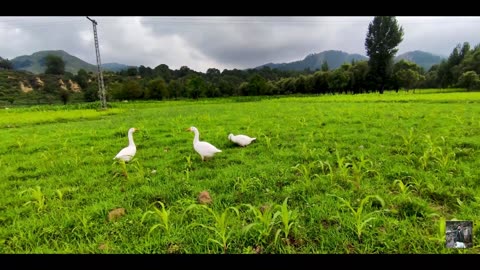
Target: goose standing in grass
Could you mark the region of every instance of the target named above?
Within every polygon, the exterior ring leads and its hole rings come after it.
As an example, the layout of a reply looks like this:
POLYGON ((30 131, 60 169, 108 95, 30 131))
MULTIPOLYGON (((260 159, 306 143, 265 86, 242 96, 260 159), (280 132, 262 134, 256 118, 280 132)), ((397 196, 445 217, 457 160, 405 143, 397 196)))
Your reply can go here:
POLYGON ((188 128, 187 131, 194 132, 193 146, 196 152, 201 156, 203 162, 207 159, 205 158, 210 158, 214 156, 214 155, 219 152, 223 152, 211 144, 207 142, 201 141, 199 139, 199 132, 197 128, 192 126, 193 127, 188 128))
POLYGON ((243 147, 244 147, 248 145, 253 141, 257 139, 256 138, 252 138, 248 136, 244 135, 237 135, 229 134, 228 137, 229 140, 243 147))
POLYGON ((126 162, 130 161, 135 155, 136 153, 136 146, 133 139, 133 134, 136 130, 137 132, 139 130, 135 128, 130 128, 128 132, 128 135, 129 145, 121 150, 113 159, 118 159, 122 160, 126 162))

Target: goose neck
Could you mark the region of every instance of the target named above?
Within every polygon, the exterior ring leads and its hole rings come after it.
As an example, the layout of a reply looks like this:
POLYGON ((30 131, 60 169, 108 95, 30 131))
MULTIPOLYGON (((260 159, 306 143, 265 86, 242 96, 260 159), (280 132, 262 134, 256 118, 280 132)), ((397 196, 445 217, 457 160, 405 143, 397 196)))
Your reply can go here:
POLYGON ((194 130, 194 135, 195 133, 193 141, 194 144, 199 142, 199 134, 198 130, 194 130))
POLYGON ((133 132, 129 132, 128 134, 129 146, 135 146, 133 138, 133 132))

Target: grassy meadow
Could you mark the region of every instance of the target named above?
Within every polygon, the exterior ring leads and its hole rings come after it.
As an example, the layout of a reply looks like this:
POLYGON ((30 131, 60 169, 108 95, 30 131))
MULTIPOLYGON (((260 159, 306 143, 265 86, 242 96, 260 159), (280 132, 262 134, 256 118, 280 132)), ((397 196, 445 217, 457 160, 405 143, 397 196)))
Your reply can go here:
POLYGON ((179 253, 261 253, 365 254, 422 253, 435 254, 480 253, 480 93, 420 93, 404 93, 267 98, 253 97, 184 101, 112 103, 107 111, 96 111, 97 104, 89 104, 19 107, 0 110, 0 253, 118 253, 122 254, 179 253), (445 224, 447 220, 473 220, 473 247, 465 249, 446 249, 445 224), (198 127, 201 141, 209 142, 223 151, 204 163, 193 148, 193 133, 185 131, 190 126, 198 127), (128 143, 127 132, 132 126, 141 129, 132 135, 138 150, 135 158, 125 165, 112 158, 128 143), (244 134, 258 139, 244 149, 227 140, 228 133, 244 134), (208 191, 212 200, 210 204, 199 204, 196 199, 201 191, 208 191))

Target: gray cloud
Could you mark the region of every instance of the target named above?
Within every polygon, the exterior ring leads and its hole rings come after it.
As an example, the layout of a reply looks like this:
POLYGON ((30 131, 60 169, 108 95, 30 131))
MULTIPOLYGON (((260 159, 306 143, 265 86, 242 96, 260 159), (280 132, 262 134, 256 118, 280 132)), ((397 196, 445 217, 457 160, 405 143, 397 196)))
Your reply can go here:
MULTIPOLYGON (((204 72, 212 66, 218 69, 249 68, 271 62, 278 63, 300 60, 310 53, 316 53, 326 50, 338 50, 365 55, 364 41, 368 26, 374 17, 91 17, 97 21, 101 56, 103 63, 114 62, 132 65, 145 65, 153 68, 160 64, 166 64, 172 69, 178 69, 182 66, 187 66, 195 70, 204 72)), ((17 56, 29 54, 42 50, 64 50, 92 64, 96 63, 91 22, 84 17, 1 17, 0 25, 0 56, 11 59, 17 56)), ((468 42, 473 46, 480 43, 480 37, 477 33, 480 25, 480 17, 397 17, 399 24, 405 29, 404 41, 399 46, 399 54, 414 50, 422 50, 447 57, 458 43, 468 42)))

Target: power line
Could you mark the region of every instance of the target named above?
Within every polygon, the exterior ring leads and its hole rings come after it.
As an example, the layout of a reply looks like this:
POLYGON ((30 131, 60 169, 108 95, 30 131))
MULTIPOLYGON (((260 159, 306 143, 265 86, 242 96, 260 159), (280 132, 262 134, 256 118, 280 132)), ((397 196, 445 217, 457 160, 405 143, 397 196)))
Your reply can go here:
MULTIPOLYGON (((321 25, 336 24, 368 24, 371 20, 347 20, 343 19, 333 20, 305 20, 293 19, 289 20, 281 19, 275 19, 275 16, 271 20, 263 18, 217 18, 193 18, 147 17, 142 19, 141 24, 154 24, 176 24, 181 25, 190 24, 193 26, 199 26, 217 24, 224 25, 247 24, 282 24, 283 26, 303 24, 321 25)), ((0 20, 0 23, 8 23, 6 24, 18 23, 17 27, 35 28, 40 27, 50 27, 53 25, 76 24, 80 24, 81 22, 77 20, 40 21, 5 20, 0 20)), ((426 20, 420 20, 400 22, 398 23, 403 25, 416 24, 414 25, 427 24, 441 24, 480 23, 480 17, 470 18, 473 20, 464 20, 462 18, 450 21, 426 20)), ((109 17, 101 19, 102 24, 118 24, 117 17, 109 17)), ((134 22, 125 21, 122 23, 131 24, 134 22)), ((1 28, 11 28, 6 26, 1 28)))

